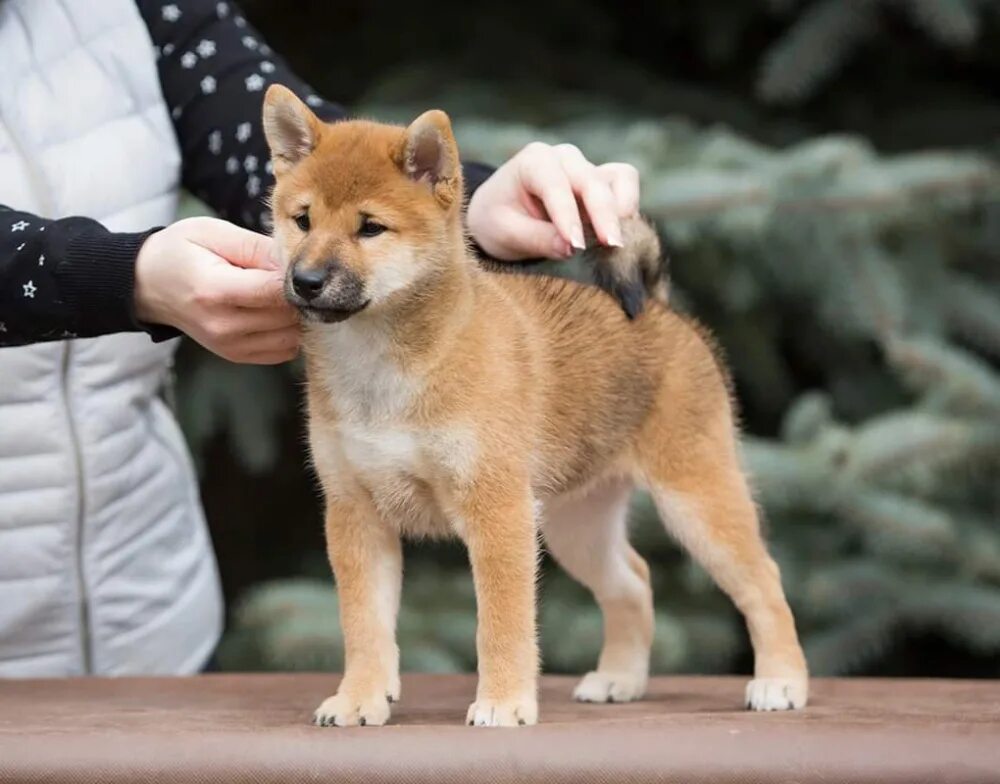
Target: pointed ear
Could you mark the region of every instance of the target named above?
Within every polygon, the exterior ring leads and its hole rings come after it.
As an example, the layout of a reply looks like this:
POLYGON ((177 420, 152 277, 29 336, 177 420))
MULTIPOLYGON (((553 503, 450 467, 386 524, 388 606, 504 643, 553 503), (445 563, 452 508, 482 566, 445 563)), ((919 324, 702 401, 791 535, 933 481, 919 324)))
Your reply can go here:
POLYGON ((304 103, 290 90, 282 85, 274 84, 269 87, 264 98, 263 113, 263 124, 264 132, 270 148, 274 170, 277 175, 283 174, 312 152, 316 145, 323 125, 308 106, 304 103))
POLYGON ((449 117, 444 111, 430 110, 421 115, 407 127, 399 159, 400 168, 412 179, 428 183, 437 199, 446 207, 460 199, 462 191, 461 170, 457 146, 452 131, 449 117))

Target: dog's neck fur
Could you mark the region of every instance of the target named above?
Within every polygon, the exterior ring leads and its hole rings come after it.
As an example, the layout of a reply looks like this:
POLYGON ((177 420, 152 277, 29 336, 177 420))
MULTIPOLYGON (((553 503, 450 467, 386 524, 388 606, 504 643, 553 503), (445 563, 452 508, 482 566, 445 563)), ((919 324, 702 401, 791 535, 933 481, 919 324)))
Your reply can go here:
POLYGON ((460 234, 459 242, 452 244, 446 260, 408 290, 400 292, 372 312, 364 311, 339 324, 307 324, 304 345, 312 381, 321 383, 331 408, 344 418, 372 424, 405 418, 437 369, 447 365, 447 358, 473 314, 475 291, 472 278, 476 262, 470 258, 460 234))

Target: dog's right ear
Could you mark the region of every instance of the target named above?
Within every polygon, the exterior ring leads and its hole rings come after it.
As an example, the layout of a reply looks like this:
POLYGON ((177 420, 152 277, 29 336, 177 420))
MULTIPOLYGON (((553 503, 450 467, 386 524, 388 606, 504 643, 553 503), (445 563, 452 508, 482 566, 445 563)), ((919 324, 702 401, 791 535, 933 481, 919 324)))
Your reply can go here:
POLYGON ((396 155, 397 163, 406 175, 415 181, 426 183, 440 203, 448 207, 461 200, 462 188, 461 169, 457 147, 448 115, 441 110, 429 110, 422 114, 407 127, 396 155))
POLYGON ((265 136, 270 148, 275 175, 282 175, 311 153, 316 146, 322 127, 322 123, 305 103, 300 100, 290 89, 278 84, 269 86, 264 99, 263 112, 263 125, 265 136))

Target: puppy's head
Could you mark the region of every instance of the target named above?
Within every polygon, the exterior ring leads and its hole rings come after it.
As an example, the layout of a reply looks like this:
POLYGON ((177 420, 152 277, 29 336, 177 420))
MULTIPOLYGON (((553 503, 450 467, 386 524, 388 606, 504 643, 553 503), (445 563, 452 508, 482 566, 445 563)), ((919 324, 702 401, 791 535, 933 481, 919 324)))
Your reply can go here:
POLYGON ((263 123, 277 180, 272 199, 275 238, 286 267, 286 296, 311 321, 338 322, 363 310, 377 311, 417 290, 422 283, 454 261, 456 249, 462 242, 460 217, 462 184, 458 152, 447 114, 437 110, 427 111, 406 128, 362 121, 323 122, 287 88, 273 84, 264 100, 263 123))

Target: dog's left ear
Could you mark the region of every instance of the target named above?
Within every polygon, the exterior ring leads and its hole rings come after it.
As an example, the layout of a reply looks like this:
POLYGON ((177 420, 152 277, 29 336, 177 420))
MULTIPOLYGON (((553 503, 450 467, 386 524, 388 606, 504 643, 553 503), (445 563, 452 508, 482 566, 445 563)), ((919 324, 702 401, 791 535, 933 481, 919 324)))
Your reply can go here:
POLYGON ((322 123, 308 107, 290 89, 278 84, 272 84, 266 92, 263 107, 263 126, 266 138, 271 151, 273 165, 277 175, 282 175, 311 153, 315 147, 322 129, 322 123))
POLYGON ((427 182, 440 203, 446 207, 460 200, 462 192, 461 171, 457 145, 454 138, 449 117, 442 110, 430 110, 421 115, 408 126, 398 156, 398 165, 409 177, 419 182, 427 182))

